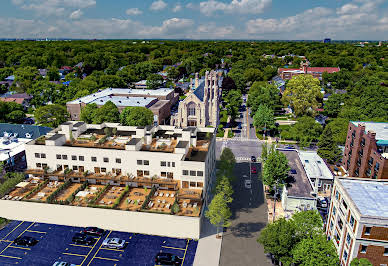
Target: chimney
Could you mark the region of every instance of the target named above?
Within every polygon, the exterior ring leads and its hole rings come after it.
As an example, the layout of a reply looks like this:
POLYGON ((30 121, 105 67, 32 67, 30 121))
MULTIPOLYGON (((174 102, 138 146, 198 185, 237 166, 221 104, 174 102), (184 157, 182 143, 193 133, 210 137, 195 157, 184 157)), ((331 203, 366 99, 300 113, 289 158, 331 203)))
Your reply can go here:
POLYGON ((359 127, 361 132, 365 132, 365 123, 358 123, 358 129, 359 127))
POLYGON ((370 139, 373 140, 376 138, 376 132, 372 131, 368 131, 367 134, 370 139))

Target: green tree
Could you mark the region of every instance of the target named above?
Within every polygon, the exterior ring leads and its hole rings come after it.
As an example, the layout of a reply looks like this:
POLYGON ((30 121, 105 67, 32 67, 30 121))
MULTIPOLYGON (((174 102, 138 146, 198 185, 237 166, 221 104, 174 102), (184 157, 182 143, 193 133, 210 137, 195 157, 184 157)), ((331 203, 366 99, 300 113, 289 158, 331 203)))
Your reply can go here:
POLYGON ((310 238, 306 238, 302 240, 292 249, 293 261, 295 264, 303 266, 317 265, 318 266, 335 265, 339 265, 339 259, 336 250, 332 241, 327 241, 325 234, 318 234, 310 238))
POLYGON ((311 141, 314 141, 318 140, 320 136, 322 131, 322 127, 320 124, 316 122, 314 118, 306 116, 299 118, 297 123, 291 126, 291 128, 281 131, 281 135, 283 139, 291 139, 299 141, 302 147, 305 147, 310 145, 311 141))
POLYGON ((275 128, 275 124, 274 113, 272 109, 271 109, 267 106, 263 104, 261 105, 260 105, 253 118, 253 122, 254 126, 258 128, 261 131, 266 131, 271 130, 275 128))
POLYGON ((128 84, 129 83, 134 82, 138 80, 140 80, 139 79, 136 74, 135 70, 132 67, 128 66, 127 66, 122 69, 117 71, 116 75, 120 77, 124 82, 128 84))
POLYGON ((372 266, 372 264, 368 259, 364 258, 355 258, 351 261, 350 266, 372 266))
POLYGON ((332 132, 330 127, 328 126, 324 129, 322 134, 318 143, 318 152, 317 150, 318 155, 327 160, 331 164, 336 162, 340 159, 341 155, 341 151, 338 147, 337 143, 334 140, 332 132))
POLYGON ((65 106, 54 104, 52 105, 48 105, 37 108, 34 112, 34 118, 36 119, 37 123, 37 124, 41 124, 41 125, 55 128, 59 126, 61 124, 67 121, 69 117, 65 106))
POLYGON ((21 110, 16 110, 6 115, 6 119, 8 122, 15 123, 22 123, 26 116, 25 112, 21 110))
POLYGON ((263 167, 263 183, 271 188, 276 184, 279 187, 283 186, 287 180, 290 169, 288 165, 288 161, 286 156, 282 153, 276 149, 272 149, 271 153, 268 153, 267 158, 263 167))
POLYGON ((344 145, 346 141, 347 131, 349 123, 349 120, 345 118, 336 118, 330 120, 326 127, 330 127, 331 130, 333 135, 333 139, 337 145, 344 145))
POLYGON ((232 214, 225 200, 225 195, 222 193, 217 193, 213 198, 210 204, 208 209, 205 213, 205 217, 209 219, 210 223, 217 227, 217 237, 219 234, 219 228, 222 227, 229 227, 231 224, 230 220, 229 220, 232 214))
POLYGON ((325 103, 324 106, 324 110, 326 114, 330 117, 337 117, 341 109, 344 99, 344 95, 340 94, 332 94, 325 103))
POLYGON ((299 240, 301 240, 307 238, 312 238, 314 235, 319 234, 323 234, 323 222, 321 217, 318 211, 314 210, 310 210, 306 211, 301 211, 297 212, 293 215, 291 219, 295 226, 295 230, 294 237, 295 237, 299 240))
POLYGON ((116 105, 110 101, 107 101, 103 106, 99 108, 95 111, 95 115, 93 121, 94 124, 100 124, 104 122, 119 122, 119 118, 120 114, 118 109, 116 105))
POLYGON ((103 88, 126 88, 127 86, 123 79, 121 77, 114 75, 103 75, 102 77, 101 75, 99 82, 100 82, 99 86, 103 88))
POLYGON ((156 89, 160 87, 163 83, 163 77, 158 74, 151 74, 147 76, 147 80, 146 83, 147 89, 156 89))
POLYGON ((48 69, 47 73, 47 77, 49 81, 59 81, 60 79, 60 77, 58 69, 54 67, 52 67, 48 69))
POLYGON ((262 146, 261 158, 263 163, 266 161, 268 154, 268 146, 267 142, 264 142, 262 146))
POLYGON ((92 104, 87 104, 86 106, 82 108, 80 118, 83 121, 89 124, 93 123, 95 115, 96 115, 96 110, 97 112, 98 107, 96 103, 90 103, 92 104))
POLYGON ((245 80, 249 81, 247 82, 252 82, 259 81, 263 79, 263 74, 259 69, 253 68, 249 68, 245 70, 244 75, 245 80))
POLYGON ((127 107, 121 112, 120 117, 120 121, 122 125, 129 126, 143 126, 152 125, 154 120, 154 115, 151 110, 148 109, 144 107, 127 107))
POLYGON ((224 148, 220 156, 219 171, 219 173, 222 177, 222 175, 231 176, 236 162, 235 156, 230 148, 224 148))
POLYGON ((215 193, 218 194, 222 193, 224 196, 224 198, 225 202, 230 203, 233 201, 232 194, 233 196, 233 189, 230 182, 230 178, 224 175, 225 176, 223 176, 216 181, 218 181, 215 189, 215 193))
POLYGON ((251 109, 253 113, 256 113, 260 105, 264 104, 274 110, 275 108, 279 103, 279 91, 276 87, 276 86, 271 85, 260 82, 254 82, 251 87, 248 93, 248 98, 247 105, 252 108, 251 109))
POLYGON ((15 77, 15 81, 21 89, 22 91, 26 91, 32 84, 34 80, 39 74, 38 70, 36 67, 32 67, 28 66, 26 67, 21 67, 15 70, 14 73, 15 77))
POLYGON ((274 256, 276 260, 280 261, 284 264, 288 265, 292 262, 291 251, 292 247, 297 243, 293 235, 295 231, 295 227, 292 222, 288 221, 284 218, 280 218, 273 223, 268 224, 261 232, 257 240, 261 244, 262 244, 266 253, 270 253, 274 256))
POLYGON ((241 106, 242 102, 242 95, 240 91, 230 91, 227 95, 225 99, 226 105, 227 114, 231 116, 231 120, 234 121, 237 116, 237 115, 239 112, 239 107, 241 106))
POLYGON ((301 116, 306 114, 311 115, 315 114, 315 109, 320 106, 318 100, 322 98, 322 94, 320 91, 320 81, 316 78, 311 75, 299 75, 293 77, 288 83, 284 92, 282 100, 286 106, 291 106, 296 116, 301 116))

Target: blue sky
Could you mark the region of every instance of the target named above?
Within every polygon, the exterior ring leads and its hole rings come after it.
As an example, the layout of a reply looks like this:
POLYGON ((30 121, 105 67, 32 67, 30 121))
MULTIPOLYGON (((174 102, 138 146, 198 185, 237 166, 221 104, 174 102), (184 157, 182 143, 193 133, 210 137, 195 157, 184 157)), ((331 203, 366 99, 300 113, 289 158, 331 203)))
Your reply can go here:
POLYGON ((40 38, 51 37, 88 38, 152 38, 223 39, 321 39, 328 37, 335 39, 388 39, 388 0, 232 0, 1 0, 0 17, 0 38, 40 38))

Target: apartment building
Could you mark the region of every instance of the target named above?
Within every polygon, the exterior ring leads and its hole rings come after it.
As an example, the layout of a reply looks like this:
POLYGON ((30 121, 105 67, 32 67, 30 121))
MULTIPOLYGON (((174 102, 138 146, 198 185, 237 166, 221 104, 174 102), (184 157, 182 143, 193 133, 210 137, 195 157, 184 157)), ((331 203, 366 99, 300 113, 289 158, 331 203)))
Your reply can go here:
POLYGON ((278 75, 284 80, 289 80, 293 78, 291 77, 297 76, 303 74, 308 74, 320 80, 322 80, 322 76, 325 72, 329 73, 333 73, 341 71, 339 67, 310 67, 308 61, 302 61, 301 64, 300 68, 279 68, 278 71, 278 75))
POLYGON ((341 265, 345 266, 349 265, 354 258, 366 258, 374 265, 388 265, 388 182, 372 180, 367 180, 360 178, 336 177, 334 182, 334 186, 331 199, 331 203, 326 230, 327 237, 333 241, 339 255, 341 265))
POLYGON ((343 167, 346 172, 347 176, 368 178, 375 179, 388 179, 388 123, 351 121, 349 123, 345 148, 344 154, 342 160, 343 167))
POLYGON ((38 176, 42 176, 52 179, 68 176, 75 182, 87 181, 92 184, 128 185, 132 187, 153 187, 173 189, 194 190, 204 199, 212 178, 210 178, 215 172, 215 136, 213 128, 191 128, 178 129, 172 126, 139 127, 121 126, 117 123, 106 123, 94 125, 71 121, 63 124, 46 135, 26 145, 26 156, 28 168, 26 173, 38 176))
POLYGON ((154 90, 142 89, 114 88, 109 88, 97 92, 69 102, 66 105, 69 113, 72 120, 76 121, 80 119, 81 109, 88 104, 96 103, 98 107, 103 106, 106 102, 110 101, 116 105, 120 112, 127 107, 144 107, 149 109, 153 112, 155 124, 164 124, 171 114, 170 110, 172 106, 178 102, 179 95, 175 93, 173 89, 166 88, 162 88, 154 90))

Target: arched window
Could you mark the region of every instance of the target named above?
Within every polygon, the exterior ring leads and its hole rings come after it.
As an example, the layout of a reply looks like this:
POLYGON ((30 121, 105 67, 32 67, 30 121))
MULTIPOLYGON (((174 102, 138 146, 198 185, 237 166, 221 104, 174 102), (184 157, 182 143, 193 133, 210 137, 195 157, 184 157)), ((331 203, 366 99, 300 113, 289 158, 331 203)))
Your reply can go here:
POLYGON ((188 109, 188 116, 195 116, 196 114, 196 106, 194 102, 190 102, 187 107, 188 109))

